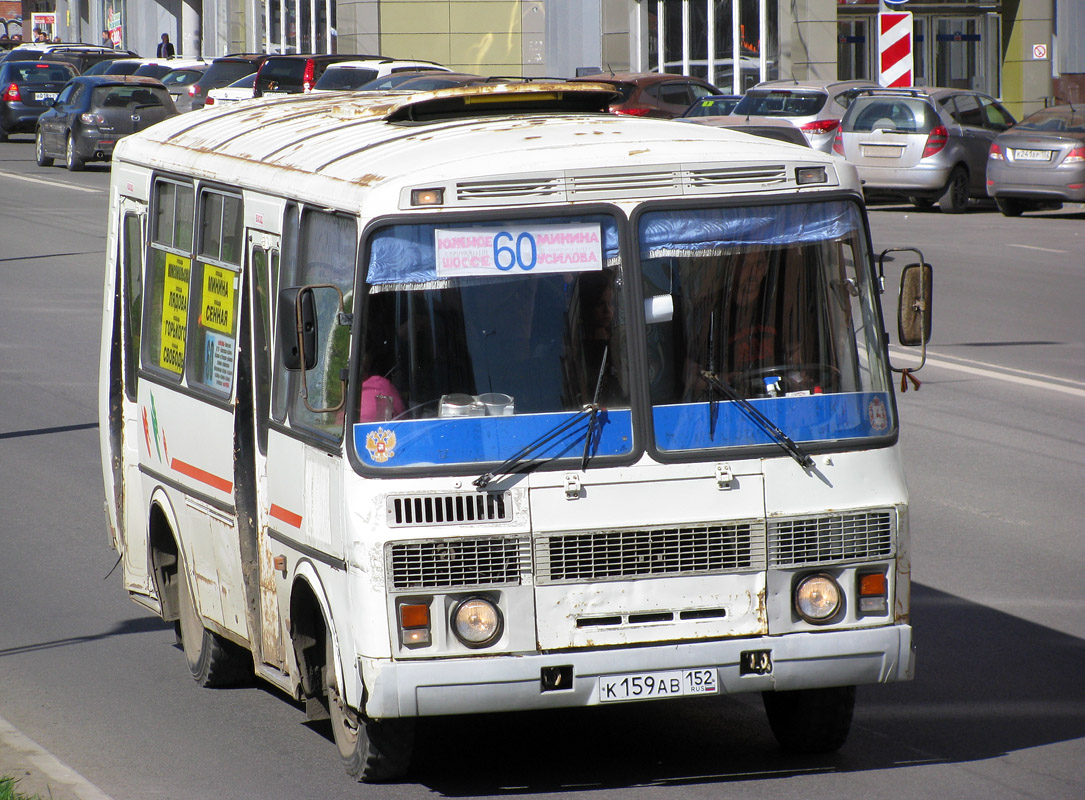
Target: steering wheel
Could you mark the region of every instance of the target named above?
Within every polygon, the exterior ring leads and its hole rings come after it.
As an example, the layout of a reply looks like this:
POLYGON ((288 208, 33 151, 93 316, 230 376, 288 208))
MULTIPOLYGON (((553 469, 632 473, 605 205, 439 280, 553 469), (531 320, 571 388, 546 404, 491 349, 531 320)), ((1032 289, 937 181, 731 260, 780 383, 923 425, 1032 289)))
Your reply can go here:
POLYGON ((827 363, 813 362, 793 365, 780 365, 744 370, 734 373, 735 379, 732 384, 745 390, 746 395, 757 397, 770 397, 764 378, 779 378, 777 395, 788 394, 794 392, 813 389, 816 384, 815 378, 827 374, 831 376, 831 387, 822 386, 823 391, 833 391, 841 382, 841 371, 836 367, 827 363))

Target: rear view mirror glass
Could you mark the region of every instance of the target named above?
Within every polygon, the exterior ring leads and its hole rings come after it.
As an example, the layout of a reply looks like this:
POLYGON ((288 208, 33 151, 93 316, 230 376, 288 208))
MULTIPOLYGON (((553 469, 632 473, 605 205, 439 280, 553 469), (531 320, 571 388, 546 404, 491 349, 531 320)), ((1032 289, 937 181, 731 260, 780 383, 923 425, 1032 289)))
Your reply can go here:
POLYGON ((932 265, 925 263, 914 263, 905 267, 901 273, 898 303, 898 336, 900 344, 906 346, 924 345, 930 341, 932 324, 932 265))
POLYGON ((279 293, 279 349, 284 367, 288 370, 301 370, 304 358, 304 370, 310 370, 315 366, 317 353, 317 318, 312 288, 286 288, 279 293))

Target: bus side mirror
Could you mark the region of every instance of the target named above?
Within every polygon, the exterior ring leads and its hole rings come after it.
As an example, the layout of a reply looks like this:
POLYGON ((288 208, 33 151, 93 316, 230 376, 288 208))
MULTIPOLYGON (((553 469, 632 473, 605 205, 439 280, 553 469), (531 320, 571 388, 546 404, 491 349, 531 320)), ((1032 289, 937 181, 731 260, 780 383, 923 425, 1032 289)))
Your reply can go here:
POLYGON ((308 370, 315 368, 317 352, 317 318, 313 290, 308 287, 297 288, 293 287, 282 290, 279 295, 278 313, 279 325, 279 349, 285 369, 295 371, 303 369, 308 370))
POLYGON ((898 338, 901 345, 908 346, 926 345, 930 340, 932 323, 932 265, 925 263, 913 263, 905 267, 901 274, 898 301, 898 338))

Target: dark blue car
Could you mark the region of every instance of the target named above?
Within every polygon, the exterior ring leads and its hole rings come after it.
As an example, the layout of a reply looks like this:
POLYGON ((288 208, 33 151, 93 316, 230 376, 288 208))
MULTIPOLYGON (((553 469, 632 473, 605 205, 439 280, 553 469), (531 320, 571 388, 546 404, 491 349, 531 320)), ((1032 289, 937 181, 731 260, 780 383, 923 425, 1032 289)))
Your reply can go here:
POLYGON ((89 161, 108 161, 118 140, 178 113, 168 92, 161 82, 150 77, 118 75, 97 75, 76 77, 62 88, 53 106, 39 117, 37 124, 36 153, 38 166, 50 166, 55 158, 63 158, 69 171, 79 170, 89 161))
POLYGON ((67 62, 36 60, 8 60, 0 65, 0 141, 5 141, 10 133, 33 132, 39 116, 50 107, 64 85, 77 74, 76 68, 67 62))

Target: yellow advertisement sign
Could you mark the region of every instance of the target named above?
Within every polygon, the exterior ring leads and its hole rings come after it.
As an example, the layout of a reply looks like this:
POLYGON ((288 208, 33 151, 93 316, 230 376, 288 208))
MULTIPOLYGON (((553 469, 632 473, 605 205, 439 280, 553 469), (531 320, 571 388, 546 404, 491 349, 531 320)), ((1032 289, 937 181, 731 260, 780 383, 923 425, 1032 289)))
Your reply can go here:
POLYGON ((163 299, 163 309, 161 329, 161 347, 159 357, 160 366, 180 375, 183 371, 185 356, 185 344, 191 263, 191 259, 172 254, 166 254, 163 299))
POLYGON ((201 304, 201 319, 204 327, 233 336, 235 283, 235 274, 230 270, 205 264, 203 276, 203 290, 201 304))

